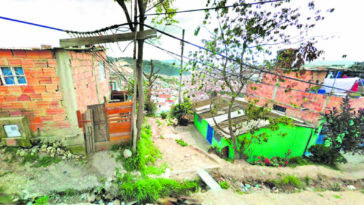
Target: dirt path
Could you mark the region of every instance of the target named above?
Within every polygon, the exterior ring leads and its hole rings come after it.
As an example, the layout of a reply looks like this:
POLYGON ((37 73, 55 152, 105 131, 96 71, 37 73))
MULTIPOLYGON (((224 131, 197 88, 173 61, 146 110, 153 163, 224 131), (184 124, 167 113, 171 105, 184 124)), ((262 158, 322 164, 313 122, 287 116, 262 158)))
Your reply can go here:
POLYGON ((240 194, 234 193, 228 190, 222 190, 224 191, 216 192, 210 191, 203 193, 194 194, 193 198, 199 199, 203 205, 236 205, 240 204, 249 205, 260 205, 264 204, 275 205, 289 204, 296 205, 309 205, 318 204, 322 205, 331 204, 342 204, 359 205, 363 204, 364 198, 364 194, 357 191, 335 192, 330 191, 322 192, 310 192, 306 191, 298 193, 291 194, 281 193, 277 194, 273 193, 262 193, 240 194))

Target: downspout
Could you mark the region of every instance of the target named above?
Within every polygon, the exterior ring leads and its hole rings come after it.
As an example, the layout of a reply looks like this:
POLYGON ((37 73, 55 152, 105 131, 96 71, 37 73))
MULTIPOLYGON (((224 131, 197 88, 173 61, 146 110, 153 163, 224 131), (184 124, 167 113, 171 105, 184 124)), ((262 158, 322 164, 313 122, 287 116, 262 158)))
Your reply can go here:
POLYGON ((306 151, 308 147, 308 146, 310 143, 313 133, 313 131, 316 131, 316 129, 311 129, 311 133, 308 141, 302 156, 305 156, 306 151))

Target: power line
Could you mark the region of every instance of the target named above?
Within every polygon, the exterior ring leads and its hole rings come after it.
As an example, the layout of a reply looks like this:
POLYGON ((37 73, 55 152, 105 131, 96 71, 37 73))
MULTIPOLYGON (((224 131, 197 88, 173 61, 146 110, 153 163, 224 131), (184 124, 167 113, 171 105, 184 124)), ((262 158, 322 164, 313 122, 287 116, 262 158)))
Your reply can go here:
MULTIPOLYGON (((149 16, 164 15, 172 14, 185 13, 193 12, 204 11, 220 9, 229 8, 238 7, 234 5, 230 5, 228 6, 224 6, 212 7, 196 9, 185 10, 172 12, 157 13, 145 14, 145 16, 149 16)), ((285 0, 272 0, 270 1, 266 1, 251 3, 246 3, 243 5, 253 5, 269 3, 281 2, 285 0)))
POLYGON ((56 27, 52 27, 44 25, 34 23, 26 21, 20 20, 15 19, 6 17, 0 16, 0 19, 2 19, 15 22, 26 24, 33 26, 40 27, 48 29, 57 30, 55 31, 67 32, 63 29, 57 28, 56 27))

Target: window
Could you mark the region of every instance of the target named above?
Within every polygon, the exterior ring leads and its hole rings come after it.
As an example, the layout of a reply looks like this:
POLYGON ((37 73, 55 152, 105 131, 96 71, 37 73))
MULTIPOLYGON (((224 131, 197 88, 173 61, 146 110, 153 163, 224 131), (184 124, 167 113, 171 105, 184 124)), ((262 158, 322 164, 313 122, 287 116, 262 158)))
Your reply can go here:
POLYGON ((220 142, 221 138, 221 137, 215 130, 214 133, 214 137, 216 141, 220 142))
POLYGON ((21 67, 1 67, 0 72, 0 78, 3 85, 26 85, 27 83, 23 68, 21 67))
POLYGON ((285 107, 274 104, 273 106, 273 110, 285 113, 287 108, 285 107))
POLYGON ((21 137, 21 132, 20 134, 18 125, 14 124, 16 125, 4 125, 4 129, 6 134, 8 138, 19 137, 21 137))
POLYGON ((100 81, 104 81, 106 78, 105 67, 104 62, 100 61, 98 64, 99 78, 100 81))
POLYGON ((198 122, 201 123, 202 123, 202 119, 201 116, 198 115, 198 122))

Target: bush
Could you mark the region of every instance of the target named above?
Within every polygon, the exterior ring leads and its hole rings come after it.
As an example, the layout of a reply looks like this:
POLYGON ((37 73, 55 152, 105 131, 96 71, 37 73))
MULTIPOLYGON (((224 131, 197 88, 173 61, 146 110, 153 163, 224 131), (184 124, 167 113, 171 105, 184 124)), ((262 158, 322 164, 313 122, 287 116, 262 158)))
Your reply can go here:
POLYGON ((162 112, 160 115, 162 119, 166 119, 167 117, 167 113, 166 112, 162 112))
POLYGON ((152 102, 152 101, 150 102, 146 101, 145 104, 145 109, 147 113, 147 116, 155 116, 155 112, 157 111, 157 107, 156 103, 152 102))
POLYGON ((175 141, 179 144, 184 147, 189 145, 187 143, 180 139, 175 139, 175 141))
POLYGON ((325 145, 318 144, 310 147, 308 150, 308 151, 313 155, 309 156, 309 160, 313 162, 324 164, 331 166, 336 166, 337 163, 345 163, 347 162, 343 155, 330 147, 325 146, 325 145))
POLYGON ((219 181, 219 184, 222 189, 229 189, 230 187, 230 185, 225 181, 219 181))
POLYGON ((183 103, 179 104, 176 105, 171 108, 170 116, 173 118, 175 118, 178 120, 178 124, 181 125, 187 125, 186 122, 188 123, 187 115, 191 113, 192 105, 191 101, 187 98, 185 98, 183 103))

